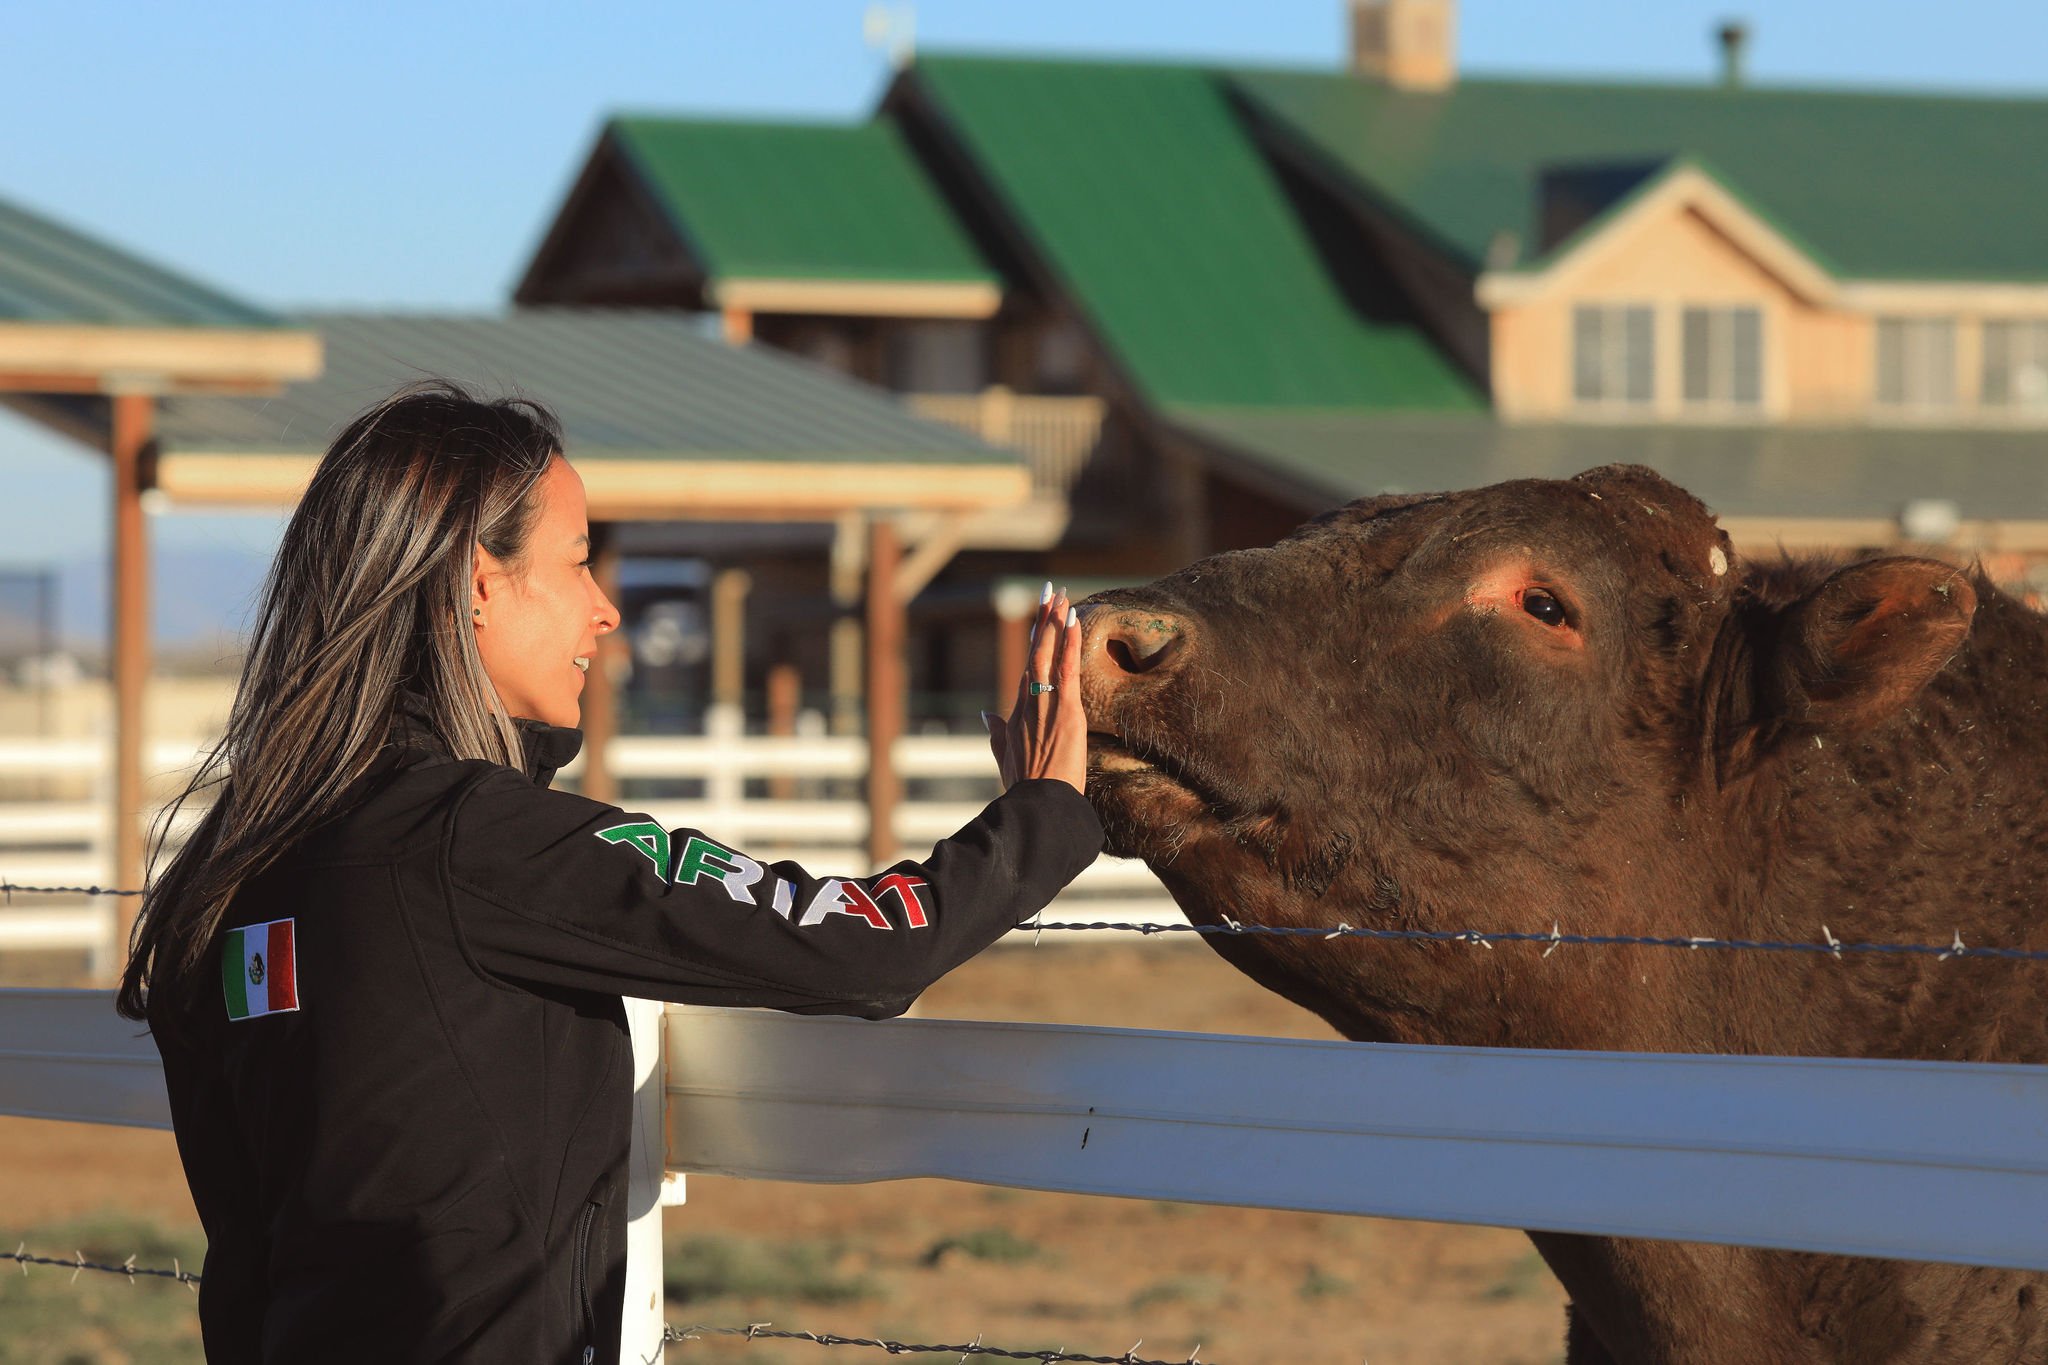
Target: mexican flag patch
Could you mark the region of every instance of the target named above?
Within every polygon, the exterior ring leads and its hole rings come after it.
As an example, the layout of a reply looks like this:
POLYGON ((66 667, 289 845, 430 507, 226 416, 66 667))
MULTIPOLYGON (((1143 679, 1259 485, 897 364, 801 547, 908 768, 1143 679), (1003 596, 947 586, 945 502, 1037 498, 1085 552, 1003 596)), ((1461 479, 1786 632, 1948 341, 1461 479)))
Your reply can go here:
POLYGON ((233 1021, 298 1010, 293 919, 282 920, 228 930, 223 942, 222 979, 228 1016, 233 1021))

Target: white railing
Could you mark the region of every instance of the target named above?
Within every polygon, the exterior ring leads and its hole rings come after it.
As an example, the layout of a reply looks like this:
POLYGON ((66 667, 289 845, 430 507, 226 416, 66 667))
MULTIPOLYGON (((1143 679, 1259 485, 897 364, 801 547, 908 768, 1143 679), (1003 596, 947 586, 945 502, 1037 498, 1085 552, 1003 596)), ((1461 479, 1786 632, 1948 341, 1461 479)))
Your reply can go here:
MULTIPOLYGON (((703 797, 625 802, 670 826, 701 829, 762 854, 793 859, 816 871, 867 871, 867 805, 852 797, 798 799, 748 795, 748 780, 783 777, 801 782, 858 781, 866 772, 866 741, 852 736, 756 736, 729 733, 697 736, 620 736, 608 747, 608 767, 619 780, 701 781, 703 797)), ((106 885, 112 876, 111 815, 104 794, 98 800, 0 801, 0 880, 27 885, 106 885)), ((954 785, 973 783, 971 799, 905 799, 896 810, 893 829, 907 856, 916 856, 958 829, 999 792, 985 740, 977 737, 911 736, 897 742, 898 774, 908 783, 945 780, 954 785)), ((1046 914, 1047 923, 1111 920, 1157 923, 1185 922, 1161 886, 1141 863, 1104 858, 1088 868, 1046 914)), ((98 970, 113 960, 116 918, 106 904, 39 898, 32 907, 25 898, 12 907, 0 906, 0 951, 59 948, 89 951, 98 970)), ((92 784, 111 769, 111 747, 101 740, 0 740, 0 778, 31 777, 92 784)), ((201 755, 197 742, 152 744, 147 766, 162 775, 191 770, 201 755)), ((581 759, 563 772, 571 783, 582 773, 581 759)), ((172 839, 196 818, 188 811, 172 839)))
MULTIPOLYGON (((631 1002, 637 1079, 629 1229, 628 1358, 660 1339, 660 1205, 683 1202, 682 1171, 829 1184, 933 1176, 1001 1186, 2048 1270, 2048 1068, 2019 1065, 1444 1048, 929 1020, 878 1023, 631 1002)), ((96 992, 0 991, 0 1115, 159 1127, 169 1122, 152 1046, 96 992)))
POLYGON ((1065 499, 1100 441, 1107 406, 1100 397, 1019 395, 1001 385, 973 394, 906 394, 903 401, 915 415, 961 429, 989 443, 1013 448, 1023 453, 1035 493, 1065 499))

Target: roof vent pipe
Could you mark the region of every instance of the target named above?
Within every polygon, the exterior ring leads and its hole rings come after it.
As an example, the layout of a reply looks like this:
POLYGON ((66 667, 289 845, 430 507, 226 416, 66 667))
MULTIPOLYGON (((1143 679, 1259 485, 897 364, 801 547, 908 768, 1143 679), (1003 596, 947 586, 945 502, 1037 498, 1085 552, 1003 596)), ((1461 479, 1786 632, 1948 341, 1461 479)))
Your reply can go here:
POLYGON ((1739 20, 1730 20, 1722 23, 1717 30, 1721 59, 1720 84, 1725 89, 1738 89, 1744 84, 1744 71, 1745 51, 1749 33, 1747 25, 1739 20))

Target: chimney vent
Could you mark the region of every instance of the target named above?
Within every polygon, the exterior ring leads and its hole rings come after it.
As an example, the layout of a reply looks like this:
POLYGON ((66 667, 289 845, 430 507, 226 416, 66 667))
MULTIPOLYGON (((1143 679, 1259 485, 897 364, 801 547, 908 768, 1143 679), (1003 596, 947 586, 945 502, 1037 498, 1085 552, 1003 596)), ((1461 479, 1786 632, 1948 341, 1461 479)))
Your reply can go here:
POLYGON ((1350 0, 1352 70, 1355 74, 1375 79, 1397 90, 1425 92, 1447 91, 1455 81, 1456 0, 1350 0))
POLYGON ((1744 69, 1745 51, 1749 33, 1747 25, 1739 20, 1729 20, 1719 26, 1716 33, 1721 55, 1721 85, 1727 89, 1740 88, 1744 83, 1744 69))

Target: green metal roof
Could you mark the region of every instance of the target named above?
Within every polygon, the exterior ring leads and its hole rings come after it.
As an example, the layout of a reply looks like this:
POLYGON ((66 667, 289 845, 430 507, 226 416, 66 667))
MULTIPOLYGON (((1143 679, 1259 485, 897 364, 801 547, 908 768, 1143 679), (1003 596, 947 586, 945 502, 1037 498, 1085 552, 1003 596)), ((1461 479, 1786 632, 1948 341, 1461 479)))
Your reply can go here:
POLYGON ((0 322, 162 327, 272 328, 283 325, 278 317, 42 216, 0 200, 0 322))
POLYGON ((2040 432, 1977 429, 1525 425, 1470 418, 1404 419, 1325 413, 1254 413, 1184 408, 1168 414, 1171 420, 1207 444, 1250 461, 1259 475, 1308 509, 1377 494, 1467 488, 1518 478, 1562 478, 1608 463, 1648 464, 1703 499, 1718 515, 1780 519, 1893 519, 1916 498, 1954 501, 1965 519, 2048 521, 2048 449, 2040 432))
POLYGON ((637 117, 612 120, 607 132, 669 215, 670 221, 712 278, 785 278, 881 281, 995 282, 996 277, 890 123, 838 126, 637 117))
POLYGON ((908 77, 956 136, 1015 223, 1140 388, 1156 403, 1473 410, 1484 406, 1481 392, 1435 346, 1397 296, 1384 288, 1368 299, 1349 296, 1336 264, 1323 255, 1277 173, 1255 145, 1218 73, 1190 66, 926 55, 908 77))
POLYGON ((1499 232, 1513 233, 1527 255, 1540 250, 1539 184, 1546 168, 1606 161, 1648 163, 1693 156, 1742 189, 1744 199, 1850 279, 2017 280, 2048 279, 2048 161, 2024 150, 2048 146, 2048 100, 1825 91, 1464 79, 1444 94, 1402 92, 1345 74, 1239 71, 1231 79, 1253 104, 1296 135, 1364 192, 1476 269, 1499 232))
POLYGON ((182 396, 163 403, 159 437, 166 452, 298 454, 319 452, 349 418, 406 382, 439 376, 479 386, 492 393, 517 392, 545 401, 563 421, 569 453, 607 458, 927 462, 935 464, 1016 464, 1019 458, 948 427, 915 418, 886 395, 764 346, 733 347, 704 335, 696 323, 671 311, 547 309, 492 316, 313 314, 296 321, 322 335, 327 359, 323 374, 266 399, 182 396))

